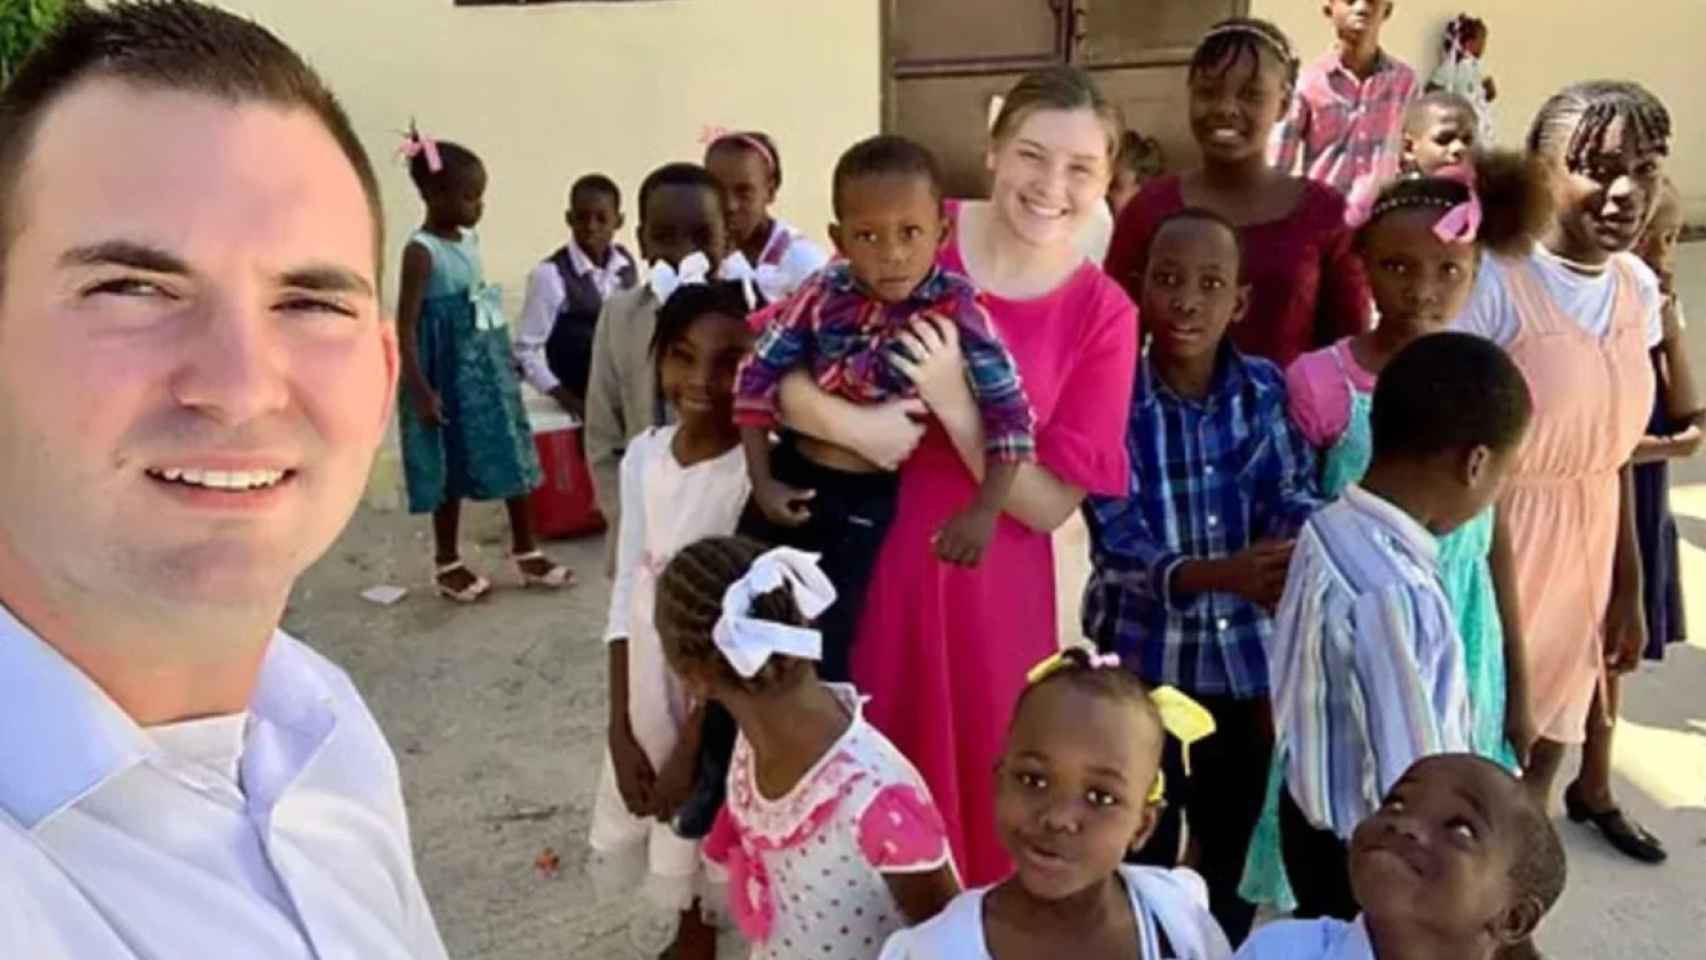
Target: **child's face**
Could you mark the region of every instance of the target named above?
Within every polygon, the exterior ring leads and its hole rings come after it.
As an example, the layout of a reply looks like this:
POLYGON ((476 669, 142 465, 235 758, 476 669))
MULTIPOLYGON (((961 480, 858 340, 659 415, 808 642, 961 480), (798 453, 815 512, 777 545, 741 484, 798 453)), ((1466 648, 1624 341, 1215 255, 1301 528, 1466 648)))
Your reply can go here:
POLYGON ((752 335, 744 319, 713 312, 696 318, 681 336, 664 346, 658 361, 659 376, 662 392, 683 423, 732 423, 734 382, 738 366, 751 345, 752 335))
POLYGON ((483 165, 476 162, 461 167, 443 180, 427 199, 432 218, 449 226, 471 229, 476 226, 483 216, 483 197, 487 184, 487 175, 483 165))
POLYGON ((997 775, 996 820, 1002 843, 1014 860, 1018 880, 1029 895, 1045 901, 1063 900, 1107 879, 1131 849, 1141 844, 1152 831, 1160 809, 1146 800, 1157 773, 1163 735, 1156 720, 1136 705, 1084 692, 1067 682, 1053 682, 1030 693, 1015 719, 997 775))
POLYGON ((1551 147, 1547 160, 1551 166, 1558 229, 1575 249, 1601 252, 1605 256, 1632 250, 1648 222, 1662 186, 1664 155, 1631 135, 1624 120, 1614 120, 1598 147, 1589 151, 1578 168, 1572 169, 1565 165, 1563 151, 1571 133, 1562 134, 1551 147))
POLYGON ((1487 40, 1487 31, 1484 26, 1478 33, 1473 34, 1464 40, 1463 46, 1466 53, 1478 59, 1484 57, 1487 40))
POLYGON ((1234 236, 1220 224, 1186 218, 1168 223, 1154 236, 1144 277, 1142 314, 1153 337, 1151 348, 1160 357, 1177 360, 1214 356, 1229 325, 1241 319, 1247 305, 1246 288, 1239 282, 1239 250, 1234 236))
POLYGON ((1138 171, 1129 166, 1121 165, 1115 168, 1107 192, 1107 201, 1111 213, 1117 218, 1125 206, 1140 190, 1144 180, 1138 171))
POLYGON ((567 216, 567 222, 577 245, 594 260, 602 260, 611 247, 616 233, 622 227, 623 219, 617 208, 615 198, 601 190, 585 190, 573 197, 567 216))
POLYGON ((1383 326, 1392 325, 1403 328, 1409 339, 1448 329, 1469 298, 1477 267, 1477 247, 1472 243, 1446 243, 1433 232, 1443 212, 1435 207, 1413 207, 1389 212, 1367 227, 1359 239, 1360 251, 1383 326))
POLYGON ((1519 805, 1530 802, 1515 779, 1483 760, 1465 755, 1440 755, 1419 760, 1393 787, 1381 808, 1357 827, 1349 846, 1349 870, 1353 893, 1374 926, 1391 931, 1426 931, 1429 938, 1464 944, 1478 940, 1496 944, 1518 939, 1539 919, 1539 903, 1519 904, 1511 877, 1522 835, 1519 805), (1528 922, 1512 916, 1513 911, 1533 913, 1528 922))
POLYGON ((1674 277, 1676 249, 1680 239, 1683 220, 1680 204, 1673 199, 1666 198, 1654 213, 1637 250, 1642 260, 1657 273, 1668 294, 1674 277))
POLYGON ((1371 35, 1377 37, 1384 22, 1391 16, 1394 6, 1392 0, 1330 0, 1323 8, 1323 12, 1332 22, 1336 35, 1343 40, 1358 42, 1371 35))
POLYGON ((929 273, 948 232, 940 201, 927 178, 919 175, 873 175, 851 179, 842 186, 842 219, 829 230, 838 251, 847 259, 852 270, 865 289, 884 302, 895 303, 905 300, 929 273))
POLYGON ((647 197, 639 234, 642 256, 649 262, 663 260, 675 268, 691 253, 702 252, 713 265, 721 263, 726 254, 727 247, 721 196, 702 185, 682 184, 667 184, 655 187, 647 197))
POLYGON ((1111 172, 1110 133, 1095 111, 1087 109, 1035 109, 1021 119, 1016 128, 993 145, 985 161, 992 175, 991 203, 1008 228, 1031 246, 1046 248, 1067 248, 1099 204, 1104 203, 1111 172))
POLYGON ((722 184, 727 197, 728 227, 736 245, 746 242, 761 228, 768 216, 768 209, 775 197, 773 174, 763 156, 756 150, 725 146, 710 153, 706 158, 706 168, 722 184))
POLYGON ((1405 156, 1422 175, 1431 176, 1439 170, 1468 161, 1474 154, 1478 128, 1476 118, 1460 109, 1447 106, 1435 105, 1426 108, 1423 120, 1405 132, 1405 156))
POLYGON ((1273 54, 1264 50, 1255 57, 1240 54, 1192 73, 1189 79, 1189 116, 1192 133, 1206 161, 1234 163, 1265 154, 1272 130, 1283 114, 1290 93, 1285 68, 1273 54))

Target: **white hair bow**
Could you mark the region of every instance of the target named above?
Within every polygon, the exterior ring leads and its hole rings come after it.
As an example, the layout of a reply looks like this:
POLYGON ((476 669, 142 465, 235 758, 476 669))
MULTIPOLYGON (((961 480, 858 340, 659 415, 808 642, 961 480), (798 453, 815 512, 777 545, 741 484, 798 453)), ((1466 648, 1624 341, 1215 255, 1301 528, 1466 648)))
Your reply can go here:
MULTIPOLYGON (((801 286, 810 275, 811 271, 765 263, 753 267, 741 252, 737 252, 725 259, 719 274, 722 279, 737 280, 749 280, 763 296, 766 303, 774 304, 790 295, 801 286)), ((756 306, 749 296, 749 306, 756 306)))
POLYGON ((666 302, 672 294, 682 286, 708 284, 711 266, 707 257, 701 252, 696 251, 683 259, 677 267, 673 267, 666 261, 659 261, 650 267, 648 281, 651 290, 660 303, 666 302))
POLYGON ((752 679, 773 655, 784 655, 819 661, 822 655, 822 636, 819 631, 751 617, 755 599, 787 585, 800 612, 809 619, 815 619, 836 600, 836 591, 819 566, 819 555, 785 547, 771 550, 756 559, 747 573, 728 588, 724 595, 722 614, 713 629, 713 641, 740 677, 752 679))

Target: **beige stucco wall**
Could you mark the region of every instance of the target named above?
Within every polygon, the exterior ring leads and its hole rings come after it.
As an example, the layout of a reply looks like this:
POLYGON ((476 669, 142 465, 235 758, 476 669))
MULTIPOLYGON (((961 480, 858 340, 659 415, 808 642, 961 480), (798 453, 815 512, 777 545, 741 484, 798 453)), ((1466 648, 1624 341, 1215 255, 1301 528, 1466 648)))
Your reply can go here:
MULTIPOLYGON (((1490 29, 1486 63, 1501 89, 1497 107, 1501 143, 1512 146, 1520 144, 1538 107, 1549 96, 1570 81, 1605 77, 1638 80, 1653 90, 1671 109, 1675 130, 1670 171, 1686 199, 1693 219, 1706 219, 1706 99, 1699 94, 1706 75, 1698 50, 1706 35, 1706 4, 1698 0, 1653 0, 1622 6, 1597 0, 1399 0, 1383 35, 1384 47, 1426 75, 1436 67, 1444 24, 1465 9, 1487 21, 1490 29)), ((1278 23, 1308 59, 1327 49, 1331 30, 1316 0, 1252 0, 1252 14, 1278 23)))
MULTIPOLYGON (((879 17, 877 0, 643 0, 639 2, 545 4, 528 7, 454 7, 451 0, 216 0, 226 8, 256 17, 308 57, 336 88, 380 166, 390 238, 386 276, 393 291, 401 239, 420 222, 421 208, 404 169, 391 155, 412 116, 425 132, 464 143, 483 155, 490 177, 482 235, 489 278, 504 285, 512 311, 517 311, 527 270, 562 242, 566 187, 579 174, 599 169, 622 185, 632 246, 633 195, 645 173, 667 160, 698 160, 706 127, 765 129, 778 140, 786 179, 776 213, 820 237, 829 214, 829 174, 841 150, 880 126, 879 17)), ((399 473, 395 451, 385 452, 375 472, 368 499, 382 506, 396 503, 399 473)))

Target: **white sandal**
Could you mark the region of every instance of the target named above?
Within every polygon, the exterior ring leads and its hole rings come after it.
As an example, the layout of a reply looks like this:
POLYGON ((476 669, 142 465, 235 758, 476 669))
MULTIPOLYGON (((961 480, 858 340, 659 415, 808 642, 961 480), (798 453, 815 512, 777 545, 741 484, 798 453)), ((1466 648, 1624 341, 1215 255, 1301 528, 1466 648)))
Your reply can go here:
POLYGON ((468 570, 462 560, 459 558, 446 564, 435 566, 435 588, 439 596, 460 604, 472 604, 478 601, 488 593, 492 585, 488 580, 468 570), (460 571, 467 572, 473 578, 471 583, 465 588, 458 590, 448 587, 443 581, 444 575, 460 571))
POLYGON ((514 562, 524 588, 537 586, 549 589, 556 589, 573 583, 574 578, 571 570, 565 566, 552 562, 539 549, 523 554, 512 554, 510 559, 514 562), (532 574, 524 567, 525 562, 543 560, 550 564, 550 568, 545 574, 532 574))

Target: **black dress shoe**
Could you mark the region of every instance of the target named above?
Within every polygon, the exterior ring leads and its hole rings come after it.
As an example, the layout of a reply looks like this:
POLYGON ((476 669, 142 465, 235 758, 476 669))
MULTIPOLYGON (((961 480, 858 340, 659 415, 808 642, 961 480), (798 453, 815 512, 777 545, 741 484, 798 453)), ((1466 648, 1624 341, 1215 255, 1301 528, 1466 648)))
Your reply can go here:
POLYGON ((1617 807, 1598 812, 1590 810, 1577 791, 1577 784, 1573 783, 1566 789, 1564 797, 1567 815, 1572 822, 1590 823, 1597 828, 1610 844, 1625 855, 1640 862, 1657 865, 1665 862, 1668 855, 1660 840, 1628 817, 1617 807))

